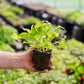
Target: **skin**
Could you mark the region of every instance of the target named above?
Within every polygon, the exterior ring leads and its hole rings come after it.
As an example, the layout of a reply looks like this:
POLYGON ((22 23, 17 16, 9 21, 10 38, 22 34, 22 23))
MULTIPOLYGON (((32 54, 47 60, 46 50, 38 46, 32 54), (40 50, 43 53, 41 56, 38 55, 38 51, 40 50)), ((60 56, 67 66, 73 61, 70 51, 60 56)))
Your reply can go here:
MULTIPOLYGON (((24 69, 31 72, 35 72, 44 73, 49 71, 46 69, 42 71, 40 71, 36 70, 33 66, 33 64, 31 60, 32 58, 32 52, 31 52, 34 47, 31 48, 27 51, 24 53, 18 54, 20 53, 16 53, 4 52, 0 51, 0 69, 24 69)), ((53 70, 54 68, 52 65, 49 69, 49 70, 53 70)), ((51 59, 50 64, 51 66, 53 62, 53 61, 51 59)), ((52 56, 51 57, 52 59, 52 56)))

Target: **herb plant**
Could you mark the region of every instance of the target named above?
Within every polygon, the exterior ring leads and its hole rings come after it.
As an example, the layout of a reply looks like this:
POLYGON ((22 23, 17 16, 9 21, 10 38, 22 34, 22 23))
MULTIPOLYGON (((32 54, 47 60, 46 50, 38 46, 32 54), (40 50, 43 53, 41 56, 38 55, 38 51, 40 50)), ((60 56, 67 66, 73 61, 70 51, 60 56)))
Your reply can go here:
POLYGON ((57 27, 52 29, 52 26, 49 22, 45 21, 41 21, 43 22, 38 22, 34 25, 32 25, 31 30, 27 29, 25 29, 23 30, 27 32, 20 33, 18 38, 24 39, 26 42, 27 43, 29 43, 31 47, 35 45, 35 47, 32 51, 32 61, 36 70, 40 70, 41 71, 47 69, 49 69, 49 65, 51 56, 51 50, 54 51, 55 47, 52 43, 51 43, 54 38, 59 36, 59 34, 57 30, 57 29, 61 27, 59 26, 57 27))
POLYGON ((54 38, 59 36, 59 33, 57 31, 58 28, 60 28, 60 26, 57 27, 52 29, 52 27, 50 23, 49 22, 41 21, 43 22, 38 22, 34 25, 32 25, 31 30, 23 28, 25 29, 23 30, 27 31, 20 34, 19 35, 17 38, 20 38, 25 40, 24 44, 25 42, 30 44, 30 46, 34 46, 35 44, 36 48, 42 49, 46 48, 49 49, 53 49, 54 47, 54 46, 51 42, 54 38))

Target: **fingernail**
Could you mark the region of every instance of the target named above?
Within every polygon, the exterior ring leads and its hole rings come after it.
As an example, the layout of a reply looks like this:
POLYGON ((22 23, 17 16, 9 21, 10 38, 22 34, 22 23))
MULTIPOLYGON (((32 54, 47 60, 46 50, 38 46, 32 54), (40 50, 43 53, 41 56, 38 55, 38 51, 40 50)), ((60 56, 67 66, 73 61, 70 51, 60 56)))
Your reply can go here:
POLYGON ((45 71, 46 72, 48 72, 47 68, 45 71))

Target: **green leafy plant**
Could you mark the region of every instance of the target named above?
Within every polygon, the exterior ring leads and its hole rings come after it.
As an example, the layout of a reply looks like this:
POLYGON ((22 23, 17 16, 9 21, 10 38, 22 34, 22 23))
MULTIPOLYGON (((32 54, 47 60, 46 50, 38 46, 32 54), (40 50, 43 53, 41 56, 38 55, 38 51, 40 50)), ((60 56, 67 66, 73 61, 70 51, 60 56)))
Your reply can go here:
POLYGON ((54 9, 52 10, 48 9, 48 12, 55 14, 55 15, 59 15, 59 16, 67 19, 73 22, 75 22, 80 25, 83 25, 84 27, 84 13, 82 13, 76 10, 72 9, 54 9))
POLYGON ((21 9, 15 6, 13 6, 11 5, 9 9, 11 11, 15 13, 16 14, 24 14, 24 11, 21 9))
POLYGON ((15 51, 10 45, 6 43, 0 42, 0 51, 6 51, 11 52, 15 52, 15 51))
POLYGON ((71 21, 75 22, 81 25, 84 25, 84 14, 78 11, 74 11, 74 12, 67 15, 66 18, 71 21))
POLYGON ((72 40, 67 42, 66 45, 68 48, 71 54, 77 57, 80 56, 84 56, 84 44, 79 41, 78 41, 74 39, 72 39, 72 40), (70 44, 70 45, 69 46, 69 44, 70 44), (72 44, 73 44, 73 45, 72 46, 72 44))
POLYGON ((36 45, 37 48, 42 49, 46 48, 49 49, 53 49, 54 46, 51 42, 53 38, 54 40, 54 38, 59 36, 59 34, 57 30, 59 28, 61 28, 61 26, 59 26, 55 28, 52 29, 52 27, 50 23, 48 22, 47 22, 41 21, 43 22, 38 22, 34 25, 32 25, 31 30, 27 29, 24 29, 24 31, 27 31, 20 34, 19 35, 18 39, 19 38, 24 39, 26 43, 27 43, 31 44, 29 45, 32 46, 36 45))
POLYGON ((24 19, 24 22, 27 24, 35 24, 39 21, 40 23, 41 20, 33 16, 29 17, 28 19, 24 19))
POLYGON ((29 16, 31 17, 25 18, 18 17, 18 20, 12 20, 12 23, 16 25, 20 25, 25 24, 29 25, 34 24, 39 21, 41 20, 33 16, 29 16))
POLYGON ((1 14, 7 18, 9 20, 17 20, 18 18, 18 16, 11 11, 3 11, 1 14))
POLYGON ((17 33, 17 30, 12 27, 5 25, 4 26, 0 26, 0 42, 7 43, 11 45, 15 43, 16 40, 13 38, 11 37, 13 36, 11 36, 13 32, 17 33))
POLYGON ((57 30, 59 28, 61 28, 61 26, 59 26, 55 28, 52 29, 52 26, 49 22, 45 21, 41 21, 43 22, 38 22, 34 25, 32 25, 31 30, 27 29, 24 29, 24 31, 27 31, 20 34, 18 34, 20 35, 16 37, 19 38, 26 40, 25 41, 24 43, 29 43, 31 47, 33 46, 37 47, 36 48, 32 50, 32 61, 34 65, 37 70, 41 70, 48 69, 49 68, 49 64, 51 55, 51 49, 53 53, 54 50, 55 48, 54 44, 56 43, 53 44, 51 43, 54 38, 59 36, 59 34, 57 30))
POLYGON ((20 8, 12 5, 6 1, 7 2, 1 2, 0 5, 0 12, 5 11, 10 11, 14 13, 19 15, 20 14, 24 14, 24 11, 20 8), (4 7, 5 6, 7 7, 4 7))
MULTIPOLYGON (((50 42, 54 39, 54 38, 59 36, 59 34, 57 30, 59 28, 61 28, 61 26, 56 27, 52 29, 52 25, 48 22, 42 21, 43 22, 38 22, 34 25, 32 25, 31 30, 27 29, 24 28, 24 31, 27 31, 20 34, 19 35, 18 37, 17 34, 15 38, 18 38, 16 39, 20 38, 26 40, 22 43, 28 43, 31 45, 29 46, 34 46, 35 44, 36 48, 43 49, 45 49, 45 47, 48 51, 48 49, 52 49, 52 51, 55 46, 50 42)), ((13 34, 13 38, 15 35, 16 34, 13 34)))

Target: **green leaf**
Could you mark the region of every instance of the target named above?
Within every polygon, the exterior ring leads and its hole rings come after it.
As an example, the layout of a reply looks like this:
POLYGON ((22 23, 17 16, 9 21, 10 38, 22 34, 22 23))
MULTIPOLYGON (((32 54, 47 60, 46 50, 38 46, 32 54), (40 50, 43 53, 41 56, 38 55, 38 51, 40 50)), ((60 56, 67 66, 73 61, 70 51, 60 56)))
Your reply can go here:
POLYGON ((12 39, 13 38, 17 40, 19 39, 18 35, 15 33, 13 33, 12 35, 12 39))
POLYGON ((26 33, 24 32, 19 35, 19 38, 23 39, 27 42, 31 44, 30 45, 34 46, 34 44, 37 48, 41 48, 45 49, 43 48, 52 49, 54 46, 51 42, 54 38, 59 36, 59 34, 57 30, 57 29, 61 27, 61 26, 56 27, 52 29, 52 26, 49 22, 45 21, 41 21, 43 22, 38 22, 34 25, 31 27, 31 30, 22 28, 26 31, 28 31, 26 33))

